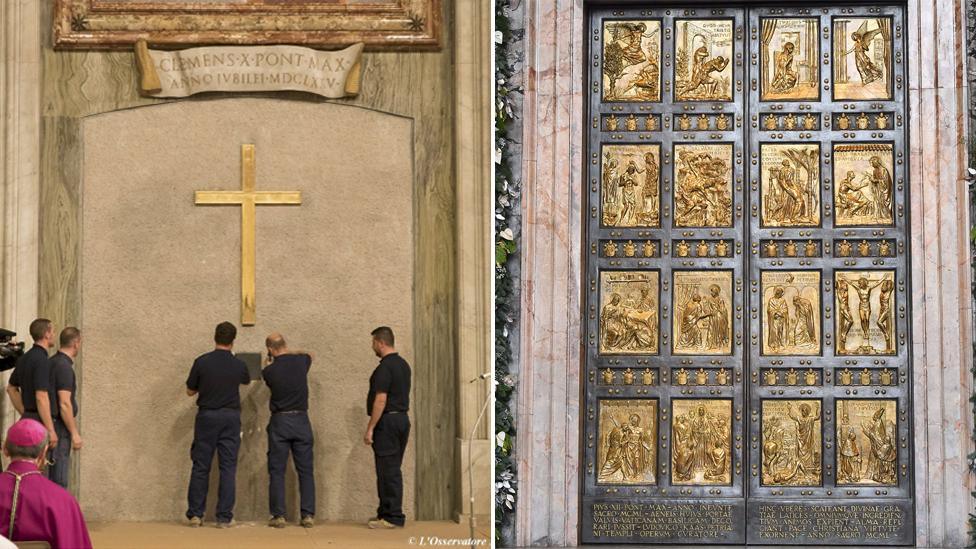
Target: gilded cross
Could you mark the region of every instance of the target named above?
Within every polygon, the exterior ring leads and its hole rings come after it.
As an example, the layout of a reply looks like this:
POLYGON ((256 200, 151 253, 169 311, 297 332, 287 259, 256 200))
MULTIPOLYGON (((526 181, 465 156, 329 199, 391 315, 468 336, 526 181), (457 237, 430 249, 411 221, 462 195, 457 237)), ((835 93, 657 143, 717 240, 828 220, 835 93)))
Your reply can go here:
POLYGON ((255 144, 242 144, 241 149, 241 190, 229 191, 195 191, 195 201, 196 205, 241 205, 241 325, 254 325, 256 318, 255 289, 255 265, 256 205, 301 205, 301 191, 255 191, 255 144))

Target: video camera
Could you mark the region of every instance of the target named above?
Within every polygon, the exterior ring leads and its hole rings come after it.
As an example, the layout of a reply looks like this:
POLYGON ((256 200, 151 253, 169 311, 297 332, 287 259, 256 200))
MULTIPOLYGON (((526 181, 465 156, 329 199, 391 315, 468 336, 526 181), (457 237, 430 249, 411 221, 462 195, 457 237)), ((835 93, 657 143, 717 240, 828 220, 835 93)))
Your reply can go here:
POLYGON ((0 359, 16 359, 24 353, 25 343, 23 342, 13 342, 12 338, 16 336, 15 332, 0 328, 0 359))

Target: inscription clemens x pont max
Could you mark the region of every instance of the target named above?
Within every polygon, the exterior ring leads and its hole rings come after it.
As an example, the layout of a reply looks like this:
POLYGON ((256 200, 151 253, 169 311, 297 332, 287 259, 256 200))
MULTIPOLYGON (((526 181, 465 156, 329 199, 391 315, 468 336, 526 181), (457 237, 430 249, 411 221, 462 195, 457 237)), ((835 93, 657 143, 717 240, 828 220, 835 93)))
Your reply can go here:
MULTIPOLYGON (((785 503, 773 504, 761 503, 753 508, 758 520, 750 523, 750 540, 770 542, 793 540, 821 541, 832 540, 863 540, 867 542, 901 541, 906 533, 906 512, 897 505, 881 504, 842 504, 838 505, 792 504, 785 503)), ((743 519, 733 504, 717 502, 700 503, 694 502, 641 503, 635 502, 594 502, 592 506, 591 536, 598 539, 636 539, 659 540, 667 539, 706 540, 727 538, 734 535, 743 519)))
POLYGON ((338 51, 322 51, 294 46, 206 47, 175 51, 150 50, 144 41, 136 44, 136 59, 141 73, 140 86, 143 93, 155 97, 183 97, 203 92, 222 91, 244 92, 289 90, 306 92, 333 98, 358 94, 360 77, 359 58, 364 45, 357 44, 338 51))

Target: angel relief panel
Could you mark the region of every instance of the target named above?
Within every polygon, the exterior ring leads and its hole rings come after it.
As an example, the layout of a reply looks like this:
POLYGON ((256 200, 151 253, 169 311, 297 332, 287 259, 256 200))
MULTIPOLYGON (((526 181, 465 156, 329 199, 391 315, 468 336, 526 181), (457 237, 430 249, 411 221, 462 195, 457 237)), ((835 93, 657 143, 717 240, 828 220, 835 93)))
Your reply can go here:
POLYGON ((603 147, 601 196, 602 220, 604 225, 610 227, 660 227, 660 144, 643 144, 641 145, 607 145, 603 147))
POLYGON ((891 72, 892 66, 892 21, 890 17, 862 18, 838 18, 833 20, 833 80, 835 100, 887 100, 892 98, 891 72))
POLYGON ((657 459, 656 436, 658 417, 656 399, 614 400, 604 399, 599 401, 599 420, 600 432, 598 454, 599 471, 596 481, 601 484, 656 484, 656 463, 657 459))
POLYGON ((658 313, 659 303, 659 271, 605 271, 600 273, 600 291, 602 302, 599 315, 600 333, 600 354, 654 354, 658 353, 659 327, 658 313))
POLYGON ((661 73, 660 69, 661 41, 661 22, 657 20, 635 20, 631 21, 609 21, 604 23, 603 32, 603 100, 608 101, 629 101, 652 102, 661 100, 661 73))

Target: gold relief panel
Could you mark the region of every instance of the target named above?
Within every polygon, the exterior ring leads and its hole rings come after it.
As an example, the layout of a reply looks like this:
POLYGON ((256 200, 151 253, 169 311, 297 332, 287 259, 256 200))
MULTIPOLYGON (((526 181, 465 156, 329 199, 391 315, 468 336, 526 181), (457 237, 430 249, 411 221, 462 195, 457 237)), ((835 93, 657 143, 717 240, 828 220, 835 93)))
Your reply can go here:
POLYGON ((728 271, 674 271, 673 276, 674 301, 673 328, 673 353, 677 355, 727 355, 732 353, 731 335, 732 331, 732 273, 728 271))
POLYGON ((644 102, 661 100, 661 74, 660 70, 661 40, 661 22, 656 20, 605 21, 603 28, 603 101, 612 101, 644 102))
POLYGON ((723 399, 674 399, 672 403, 672 485, 731 485, 731 425, 732 401, 723 399))
POLYGON ((820 144, 778 144, 762 143, 760 147, 761 165, 761 184, 762 226, 767 227, 812 227, 820 225, 820 144))
POLYGON ((762 486, 820 486, 822 481, 822 428, 821 405, 819 400, 762 400, 762 486))
POLYGON ((675 101, 731 101, 733 81, 731 61, 734 55, 733 48, 733 21, 729 19, 680 19, 675 21, 675 101))
POLYGON ((833 83, 835 100, 889 100, 892 96, 891 76, 892 68, 892 20, 888 17, 873 18, 861 17, 839 18, 833 20, 833 83))
POLYGON ((733 204, 731 191, 732 185, 733 145, 725 143, 717 144, 675 144, 674 153, 675 195, 674 200, 674 224, 678 227, 732 227, 732 214, 733 204))
POLYGON ((600 275, 601 310, 599 319, 600 331, 600 354, 654 354, 658 353, 659 329, 659 271, 602 271, 600 275))
POLYGON ((781 18, 762 18, 760 22, 761 62, 761 100, 766 101, 793 100, 815 100, 819 98, 819 45, 818 18, 785 19, 781 18))
POLYGON ((838 399, 836 403, 837 439, 837 485, 865 485, 894 486, 898 484, 897 471, 898 461, 897 410, 896 399, 872 400, 838 399))
POLYGON ((893 146, 889 143, 859 143, 857 144, 835 144, 833 148, 834 172, 834 194, 835 226, 862 226, 893 225, 893 146))
POLYGON ((660 144, 643 144, 641 145, 607 145, 603 146, 601 199, 603 225, 611 227, 660 227, 660 144))
POLYGON ((872 271, 839 271, 835 273, 835 284, 837 327, 836 339, 838 355, 896 354, 894 301, 895 279, 894 270, 874 270, 872 271))
POLYGON ((657 450, 656 446, 658 401, 654 399, 635 399, 631 400, 599 400, 599 442, 597 460, 598 466, 597 484, 656 484, 656 472, 657 450))
POLYGON ((762 355, 820 355, 821 326, 820 271, 762 271, 761 276, 762 298, 762 355))

